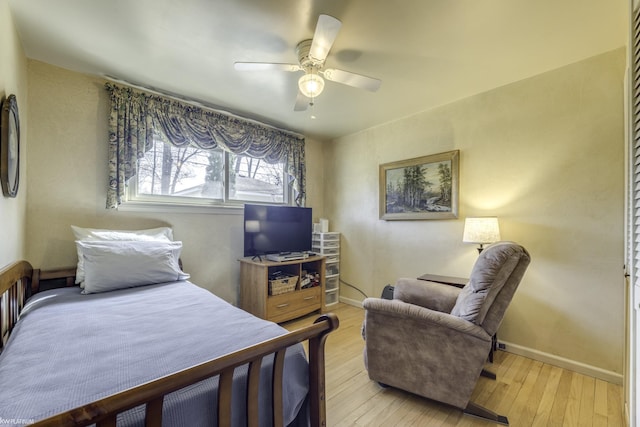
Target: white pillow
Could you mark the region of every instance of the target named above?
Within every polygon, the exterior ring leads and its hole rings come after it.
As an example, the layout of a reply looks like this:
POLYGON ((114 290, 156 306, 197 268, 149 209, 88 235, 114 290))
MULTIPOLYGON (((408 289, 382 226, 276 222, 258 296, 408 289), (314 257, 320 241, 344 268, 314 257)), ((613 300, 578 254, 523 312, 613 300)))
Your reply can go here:
POLYGON ((148 239, 173 241, 173 235, 171 227, 161 227, 149 229, 137 230, 116 230, 104 229, 84 228, 71 225, 71 228, 77 240, 139 240, 148 239), (138 238, 131 238, 131 236, 140 237, 138 238))
POLYGON ((182 242, 143 241, 80 241, 76 243, 81 251, 85 273, 83 293, 88 294, 159 283, 188 279, 189 275, 182 272, 179 266, 179 259, 182 247, 182 242))
MULTIPOLYGON (((114 230, 104 229, 84 228, 71 225, 71 228, 77 241, 135 241, 139 240, 143 241, 150 240, 173 241, 173 236, 172 229, 168 227, 161 227, 149 229, 137 230, 114 230)), ((83 261, 79 246, 77 249, 78 260, 75 283, 80 285, 82 289, 84 286, 84 268, 83 261)))

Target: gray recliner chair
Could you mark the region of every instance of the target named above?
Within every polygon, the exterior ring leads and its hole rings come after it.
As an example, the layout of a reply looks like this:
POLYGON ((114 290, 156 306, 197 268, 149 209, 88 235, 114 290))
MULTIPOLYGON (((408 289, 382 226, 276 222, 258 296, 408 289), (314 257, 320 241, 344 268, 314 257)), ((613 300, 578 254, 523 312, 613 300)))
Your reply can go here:
POLYGON ((384 385, 398 388, 463 409, 465 413, 508 425, 508 419, 471 402, 470 398, 480 375, 487 372, 484 367, 492 347, 492 338, 498 329, 508 306, 530 262, 530 256, 522 246, 512 242, 498 242, 485 248, 478 258, 472 270, 469 281, 463 289, 438 283, 414 279, 399 279, 394 289, 393 299, 368 298, 364 300, 365 315, 363 334, 365 341, 364 358, 370 379, 384 385))

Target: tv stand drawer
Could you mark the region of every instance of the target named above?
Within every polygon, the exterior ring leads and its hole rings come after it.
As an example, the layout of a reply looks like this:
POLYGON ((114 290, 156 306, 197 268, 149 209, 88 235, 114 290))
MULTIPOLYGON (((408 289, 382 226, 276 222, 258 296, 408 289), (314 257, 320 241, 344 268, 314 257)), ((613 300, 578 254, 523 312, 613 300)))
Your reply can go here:
POLYGON ((321 296, 320 287, 296 291, 280 295, 268 297, 267 304, 267 319, 278 322, 292 319, 319 309, 321 308, 321 296))

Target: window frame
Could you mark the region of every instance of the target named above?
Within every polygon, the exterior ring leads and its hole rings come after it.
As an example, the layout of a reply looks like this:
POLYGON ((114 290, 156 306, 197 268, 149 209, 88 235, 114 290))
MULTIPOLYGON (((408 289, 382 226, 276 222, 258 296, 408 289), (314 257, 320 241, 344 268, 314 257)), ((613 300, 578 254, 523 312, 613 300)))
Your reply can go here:
MULTIPOLYGON (((233 153, 223 150, 224 158, 223 189, 224 199, 162 195, 138 194, 138 174, 131 177, 126 187, 126 198, 118 209, 124 211, 139 211, 172 212, 195 212, 228 213, 232 210, 239 210, 241 213, 245 203, 290 206, 294 205, 293 191, 292 186, 288 184, 287 161, 283 161, 283 170, 282 174, 283 184, 283 202, 269 202, 253 200, 238 200, 229 198, 230 190, 229 186, 230 178, 230 158, 233 153)), ((242 154, 242 156, 260 159, 246 154, 242 154)), ((167 143, 159 139, 153 142, 167 143)))

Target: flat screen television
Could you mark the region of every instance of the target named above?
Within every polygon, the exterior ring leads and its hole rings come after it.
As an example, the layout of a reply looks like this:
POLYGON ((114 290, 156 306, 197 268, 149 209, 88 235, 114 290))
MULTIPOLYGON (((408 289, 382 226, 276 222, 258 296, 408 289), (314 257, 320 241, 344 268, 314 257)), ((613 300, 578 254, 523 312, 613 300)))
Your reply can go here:
POLYGON ((283 253, 311 251, 312 247, 312 208, 285 206, 245 204, 244 211, 244 257, 283 253))

